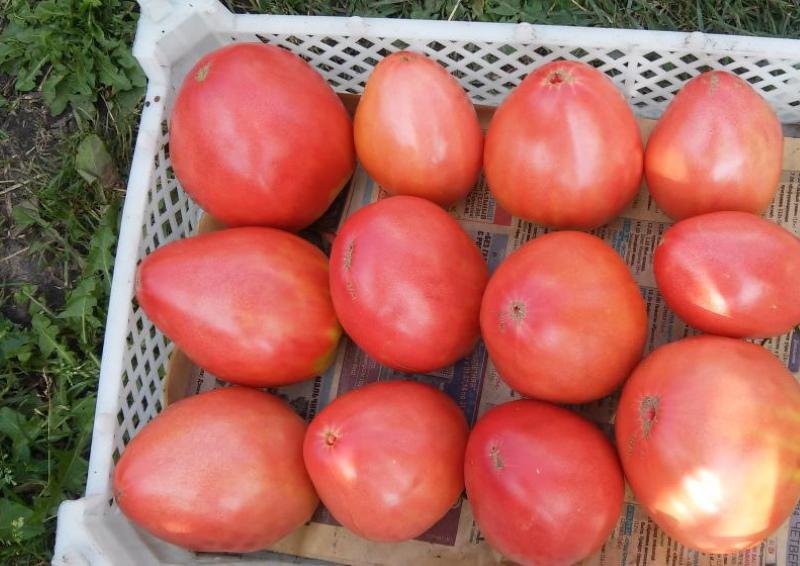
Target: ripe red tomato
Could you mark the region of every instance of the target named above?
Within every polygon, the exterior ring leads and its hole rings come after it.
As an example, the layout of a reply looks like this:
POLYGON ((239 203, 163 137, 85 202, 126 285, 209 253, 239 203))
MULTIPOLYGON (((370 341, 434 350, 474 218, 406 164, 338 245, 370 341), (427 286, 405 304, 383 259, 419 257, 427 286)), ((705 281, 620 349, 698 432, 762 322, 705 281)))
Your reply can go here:
POLYGON ((199 394, 176 402, 143 428, 127 446, 114 471, 113 492, 120 509, 135 524, 161 539, 191 550, 205 552, 249 552, 265 548, 310 519, 319 502, 303 464, 302 443, 306 425, 280 398, 253 389, 230 387, 199 394))
POLYGON ((455 220, 437 205, 418 197, 396 196, 369 205, 348 218, 339 232, 332 248, 330 282, 334 306, 344 329, 359 346, 380 363, 400 371, 425 373, 450 365, 470 352, 479 337, 479 313, 481 297, 488 278, 488 269, 477 247, 455 220))
POLYGON ((491 546, 507 557, 521 564, 572 565, 599 550, 614 528, 623 502, 624 486, 622 471, 613 448, 597 427, 568 410, 539 401, 520 400, 501 405, 490 410, 478 421, 469 437, 465 459, 465 476, 467 496, 481 531, 491 546))
POLYGON ((800 387, 779 360, 760 346, 731 338, 699 335, 659 347, 637 367, 624 387, 616 418, 617 445, 628 480, 636 497, 665 532, 682 544, 703 552, 720 553, 733 552, 755 545, 777 528, 790 515, 800 495, 800 452, 796 443, 800 435, 800 387))
POLYGON ((550 233, 532 240, 511 254, 494 273, 486 289, 481 308, 481 329, 490 357, 502 378, 515 390, 524 395, 556 402, 580 403, 606 396, 623 381, 641 358, 647 334, 646 308, 638 287, 623 261, 611 247, 595 236, 580 232, 563 231, 550 233))
POLYGON ((468 434, 466 419, 456 404, 442 392, 427 385, 408 381, 374 383, 340 396, 318 414, 309 426, 303 448, 306 467, 323 503, 342 525, 362 537, 377 541, 402 541, 417 537, 435 524, 457 500, 464 487, 463 478, 464 451, 468 434))
POLYGON ((580 228, 591 228, 604 224, 619 214, 637 193, 642 174, 643 148, 637 123, 623 95, 604 74, 585 64, 568 61, 556 61, 540 67, 527 76, 499 107, 490 122, 485 145, 484 168, 490 190, 501 206, 515 216, 550 226, 580 228))
POLYGON ((265 387, 292 383, 320 375, 333 361, 341 331, 331 301, 328 285, 328 261, 322 252, 298 236, 271 228, 250 227, 224 230, 184 239, 163 246, 142 260, 138 270, 136 295, 139 303, 154 324, 196 363, 222 379, 238 384, 265 387))
POLYGON ((768 104, 742 79, 723 71, 710 71, 687 82, 670 104, 649 137, 645 159, 645 175, 650 192, 661 209, 673 218, 678 219, 716 211, 731 210, 759 213, 769 205, 777 189, 781 169, 783 140, 780 122, 768 104))
POLYGON ((659 288, 670 307, 690 325, 708 333, 737 337, 769 337, 787 332, 800 322, 800 301, 798 297, 798 282, 800 278, 800 239, 790 232, 773 223, 751 214, 742 212, 717 212, 693 217, 679 222, 667 231, 654 256, 654 271, 659 288))
POLYGON ((342 103, 320 75, 296 55, 277 47, 254 43, 238 43, 218 50, 202 58, 188 74, 178 94, 170 122, 170 154, 175 172, 185 190, 207 211, 228 226, 265 225, 294 230, 307 226, 323 213, 347 182, 355 165, 351 121, 342 103))
POLYGON ((476 182, 482 165, 483 135, 475 110, 465 92, 441 65, 421 54, 404 51, 389 55, 379 63, 370 76, 356 111, 354 122, 355 145, 359 161, 372 178, 389 192, 423 197, 442 205, 447 205, 465 196, 476 182))

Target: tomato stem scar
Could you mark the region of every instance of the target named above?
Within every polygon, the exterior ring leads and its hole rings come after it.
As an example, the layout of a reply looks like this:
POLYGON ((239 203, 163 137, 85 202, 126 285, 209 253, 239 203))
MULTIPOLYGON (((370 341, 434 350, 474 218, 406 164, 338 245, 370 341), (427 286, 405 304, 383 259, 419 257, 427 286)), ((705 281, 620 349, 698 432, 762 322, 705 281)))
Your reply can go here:
POLYGON ((207 63, 198 70, 195 76, 195 80, 198 82, 204 81, 207 76, 210 69, 211 63, 207 63))
POLYGON ((572 76, 566 71, 559 69, 551 72, 546 78, 546 82, 552 85, 556 85, 561 83, 565 83, 572 82, 572 76))
POLYGON ((351 241, 348 245, 345 252, 344 261, 344 267, 345 271, 349 271, 351 267, 353 251, 354 251, 354 241, 351 241))
POLYGON ((526 315, 526 305, 521 301, 513 301, 511 309, 511 317, 515 322, 519 322, 525 319, 526 315))
POLYGON ((499 448, 496 446, 492 446, 490 449, 490 456, 494 465, 496 469, 504 469, 504 464, 499 452, 499 448))
POLYGON ((640 417, 642 428, 642 433, 644 437, 648 436, 658 415, 659 398, 654 396, 647 396, 642 399, 640 406, 640 417))

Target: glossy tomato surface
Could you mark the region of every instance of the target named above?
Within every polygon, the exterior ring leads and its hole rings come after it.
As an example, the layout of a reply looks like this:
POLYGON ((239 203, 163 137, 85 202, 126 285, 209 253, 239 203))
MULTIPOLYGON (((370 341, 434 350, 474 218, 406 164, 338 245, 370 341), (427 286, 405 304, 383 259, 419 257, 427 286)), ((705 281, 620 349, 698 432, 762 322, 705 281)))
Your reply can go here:
POLYGON ((491 546, 515 562, 527 565, 572 565, 599 550, 614 528, 622 506, 624 490, 623 475, 614 449, 596 426, 564 408, 535 400, 520 400, 498 406, 488 411, 477 423, 469 438, 465 459, 465 479, 468 499, 481 531, 491 546))
POLYGON ((153 323, 197 364, 222 379, 238 384, 262 387, 288 384, 317 376, 327 368, 334 358, 341 330, 336 318, 329 291, 327 259, 319 249, 295 235, 271 228, 251 227, 224 230, 183 239, 158 248, 141 262, 137 275, 136 296, 140 305, 153 323))
POLYGON ((284 402, 275 396, 252 389, 231 387, 199 394, 176 402, 138 432, 124 451, 114 470, 113 495, 123 513, 136 524, 157 537, 190 550, 206 552, 250 552, 266 547, 309 520, 319 502, 303 464, 302 445, 306 425, 284 402))
POLYGON ((509 256, 494 273, 484 295, 481 310, 481 329, 489 354, 501 377, 513 389, 526 396, 557 402, 582 403, 607 395, 623 381, 640 359, 647 335, 647 317, 645 305, 637 285, 624 262, 614 250, 599 238, 582 232, 562 231, 544 235, 528 242, 509 256))
POLYGON ((433 203, 417 197, 395 196, 364 207, 345 221, 334 242, 331 257, 331 293, 336 311, 346 332, 368 354, 384 365, 405 372, 428 372, 450 365, 470 352, 479 337, 479 313, 481 297, 488 278, 488 268, 478 249, 469 236, 450 215, 433 203))
POLYGON ((737 337, 769 337, 787 332, 800 322, 800 242, 794 234, 771 222, 751 214, 740 212, 717 212, 684 219, 668 229, 655 252, 654 270, 659 289, 671 308, 690 325, 708 333, 737 337))
POLYGON ((541 66, 529 74, 498 108, 489 125, 484 151, 484 169, 490 190, 499 203, 513 215, 549 226, 573 228, 591 228, 604 224, 619 214, 637 193, 642 175, 643 147, 637 123, 623 95, 604 74, 585 64, 571 61, 558 61, 541 66))
POLYGON ((792 511, 800 494, 800 387, 778 359, 762 347, 736 339, 712 336, 695 336, 659 347, 638 366, 624 387, 615 421, 617 445, 627 478, 637 499, 665 532, 684 545, 703 552, 722 553, 737 551, 757 544, 785 521, 792 511))
POLYGON ((170 155, 175 172, 183 187, 204 209, 228 226, 263 225, 295 230, 306 226, 322 215, 350 177, 355 163, 351 121, 342 103, 320 75, 299 57, 284 49, 259 43, 238 43, 207 54, 189 72, 178 94, 170 122, 170 155))
POLYGON ((309 426, 304 443, 305 464, 323 503, 340 523, 359 536, 376 541, 402 541, 417 537, 435 524, 457 500, 463 489, 463 466, 468 427, 463 413, 449 397, 431 386, 409 381, 373 383, 338 397, 317 416, 309 426))
POLYGON ((698 76, 686 83, 670 104, 649 137, 645 159, 645 175, 650 192, 661 209, 673 218, 678 219, 716 211, 731 210, 759 213, 767 208, 777 189, 781 170, 783 139, 780 122, 771 108, 745 81, 730 73, 722 71, 711 71, 698 76))
POLYGON ((442 205, 447 205, 465 196, 476 182, 482 165, 483 133, 474 108, 466 93, 446 69, 433 60, 415 52, 403 51, 388 56, 377 65, 370 76, 356 111, 354 122, 355 145, 359 161, 371 177, 390 193, 423 197, 442 205))

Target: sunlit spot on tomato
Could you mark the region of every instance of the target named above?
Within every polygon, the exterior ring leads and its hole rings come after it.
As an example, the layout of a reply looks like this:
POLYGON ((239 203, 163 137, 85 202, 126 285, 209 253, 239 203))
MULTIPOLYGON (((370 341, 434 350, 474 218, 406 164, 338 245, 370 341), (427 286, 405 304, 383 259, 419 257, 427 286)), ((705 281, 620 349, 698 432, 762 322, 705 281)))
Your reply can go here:
MULTIPOLYGON (((415 98, 412 93, 406 94, 399 92, 392 99, 392 111, 381 113, 387 123, 385 128, 393 133, 395 143, 410 153, 416 148, 424 147, 428 153, 418 156, 429 164, 436 165, 445 162, 449 154, 448 137, 447 132, 441 130, 443 124, 438 120, 431 120, 424 129, 419 127, 419 121, 414 118, 420 112, 415 98)), ((450 102, 445 96, 444 100, 431 100, 431 106, 446 107, 450 102)), ((413 90, 415 86, 409 82, 408 86, 409 90, 413 90)), ((432 91, 430 96, 436 96, 438 92, 432 91)), ((420 76, 420 80, 427 80, 426 76, 420 76)))
POLYGON ((342 457, 335 460, 334 464, 337 468, 338 474, 345 480, 349 482, 353 482, 357 480, 358 476, 358 471, 353 461, 348 458, 342 457))
POLYGON ((384 504, 390 507, 394 507, 400 503, 402 499, 398 493, 393 491, 385 491, 382 495, 382 499, 384 504))
POLYGON ((414 309, 408 309, 397 304, 387 305, 379 314, 387 320, 393 320, 397 333, 403 335, 411 337, 415 336, 419 328, 430 327, 435 314, 431 308, 433 302, 430 290, 422 287, 412 280, 396 280, 394 283, 397 296, 404 297, 403 305, 414 305, 414 309))
POLYGON ((569 335, 570 330, 564 326, 555 322, 552 322, 548 324, 541 323, 537 328, 537 332, 536 336, 537 342, 540 348, 552 348, 564 343, 564 341, 569 335))
POLYGON ((191 533, 193 530, 193 525, 186 521, 172 520, 167 520, 162 524, 162 528, 171 534, 182 534, 191 533))
POLYGON ((738 302, 744 304, 757 303, 765 293, 764 285, 759 281, 752 279, 744 279, 741 283, 738 295, 738 302))
POLYGON ((663 178, 670 181, 682 183, 690 182, 691 176, 691 172, 687 164, 684 153, 676 149, 665 149, 658 160, 652 159, 647 166, 650 171, 663 178))
POLYGON ((666 499, 662 505, 657 505, 656 508, 669 516, 682 526, 687 526, 699 522, 705 517, 716 514, 720 511, 720 505, 724 503, 724 489, 719 477, 713 472, 704 468, 700 468, 683 478, 679 486, 668 494, 666 499))
POLYGON ((694 504, 696 508, 709 513, 715 513, 719 511, 719 506, 723 499, 723 492, 722 485, 717 475, 705 469, 699 469, 695 475, 686 477, 683 481, 684 490, 694 504))
POLYGON ((722 316, 730 316, 730 311, 729 306, 725 297, 720 291, 715 281, 707 274, 696 273, 699 283, 696 290, 697 294, 694 302, 700 307, 706 310, 722 316))
POLYGON ((709 171, 711 181, 715 183, 723 183, 727 181, 736 181, 743 171, 743 169, 747 166, 746 159, 750 157, 744 153, 735 151, 735 148, 731 147, 730 150, 724 153, 725 159, 716 160, 709 171))
POLYGON ((691 512, 688 506, 682 501, 677 499, 672 501, 673 515, 675 517, 680 521, 684 521, 691 516, 691 512))
POLYGON ((572 148, 564 148, 572 153, 572 162, 582 164, 567 172, 569 176, 563 179, 562 184, 571 182, 579 186, 590 186, 595 180, 597 173, 610 158, 603 131, 598 122, 592 119, 592 110, 581 105, 574 105, 571 109, 565 126, 571 133, 570 139, 573 140, 572 148))
POLYGON ((734 466, 727 468, 726 476, 722 477, 712 470, 699 468, 684 477, 676 488, 667 493, 661 503, 655 506, 656 514, 669 516, 669 522, 682 530, 706 525, 709 549, 717 548, 722 540, 729 545, 731 539, 743 538, 738 548, 749 546, 749 541, 766 535, 770 524, 774 497, 779 479, 779 469, 775 458, 768 458, 769 465, 754 477, 751 470, 738 469, 734 466), (746 489, 740 493, 736 486, 743 482, 757 484, 756 489, 746 489), (735 499, 735 509, 730 505, 735 499))

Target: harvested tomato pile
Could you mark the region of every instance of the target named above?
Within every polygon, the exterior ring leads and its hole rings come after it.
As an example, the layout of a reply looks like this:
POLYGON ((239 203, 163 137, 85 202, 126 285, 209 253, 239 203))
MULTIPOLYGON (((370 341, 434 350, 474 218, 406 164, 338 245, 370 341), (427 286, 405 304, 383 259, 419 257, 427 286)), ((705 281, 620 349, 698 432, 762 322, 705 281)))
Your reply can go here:
POLYGON ((375 66, 353 120, 322 77, 291 52, 260 44, 237 44, 207 55, 190 71, 177 97, 171 121, 170 150, 175 172, 186 192, 227 228, 164 245, 141 261, 136 296, 147 315, 192 361, 233 385, 171 404, 132 440, 114 470, 114 495, 121 510, 138 526, 167 541, 198 552, 249 552, 267 547, 309 520, 321 501, 341 525, 368 540, 394 542, 416 538, 436 523, 465 492, 487 543, 511 560, 526 564, 571 564, 596 552, 613 531, 623 502, 625 480, 656 523, 678 542, 703 552, 732 552, 756 545, 787 519, 800 495, 800 386, 776 357, 758 345, 741 339, 780 335, 800 323, 800 239, 758 215, 770 204, 779 183, 783 140, 777 116, 746 82, 726 72, 710 71, 687 82, 655 127, 645 150, 634 114, 608 77, 581 62, 556 61, 533 70, 492 116, 485 139, 474 108, 457 82, 438 63, 412 52, 394 53, 375 66), (494 406, 471 429, 455 401, 432 386, 408 380, 374 383, 344 394, 325 407, 308 426, 279 397, 256 389, 286 385, 319 376, 334 360, 342 332, 379 363, 403 373, 429 373, 449 366, 470 353, 482 337, 501 378, 525 399, 494 406), (583 231, 609 223, 636 197, 643 175, 657 204, 676 221, 655 251, 654 269, 659 289, 674 312, 704 335, 677 340, 642 358, 648 336, 648 316, 639 288, 623 260, 606 242, 583 231), (466 197, 482 171, 497 203, 517 217, 560 229, 533 239, 506 258, 492 275, 478 247, 444 207, 466 197), (392 196, 361 208, 340 226, 330 257, 293 233, 321 216, 352 176, 356 160, 392 196), (596 425, 560 405, 595 401, 621 388, 613 445, 596 425))

